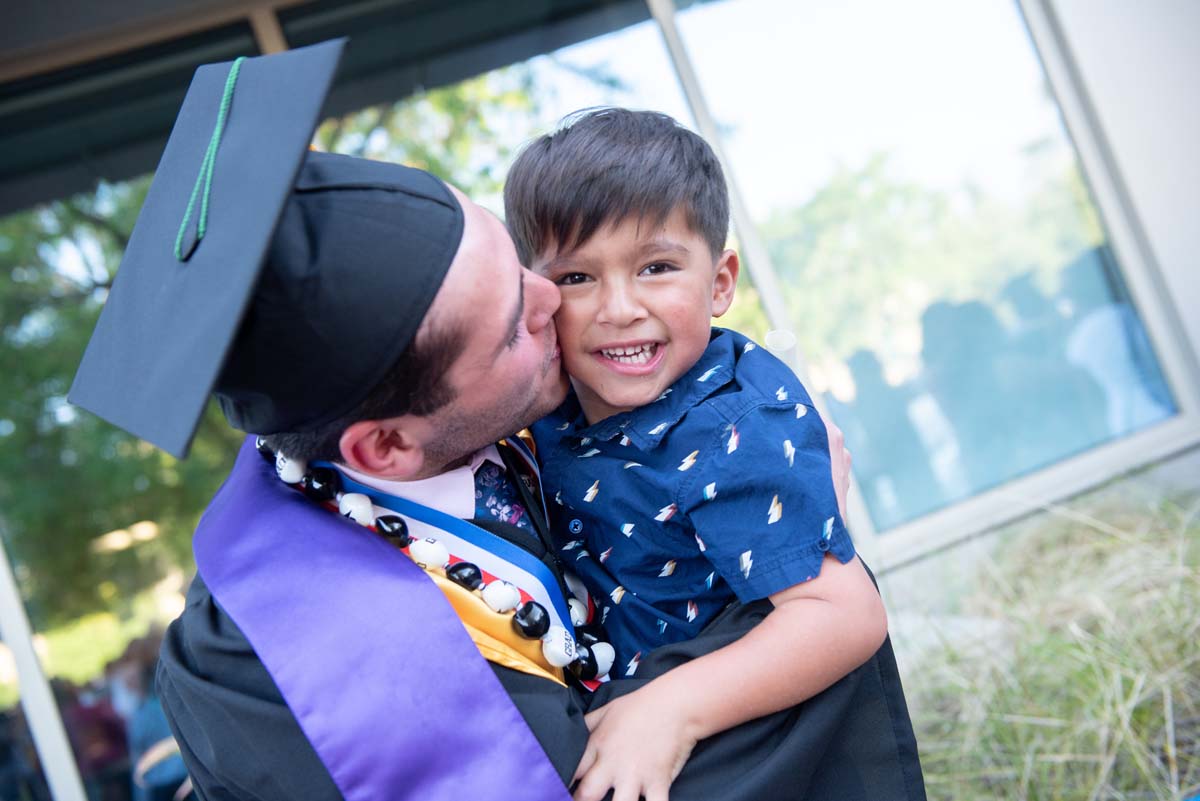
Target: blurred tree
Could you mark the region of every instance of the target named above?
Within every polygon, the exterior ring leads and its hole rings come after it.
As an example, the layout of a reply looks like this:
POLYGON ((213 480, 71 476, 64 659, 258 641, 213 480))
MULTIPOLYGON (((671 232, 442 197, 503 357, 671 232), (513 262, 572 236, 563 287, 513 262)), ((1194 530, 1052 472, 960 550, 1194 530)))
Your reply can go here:
MULTIPOLYGON (((66 403, 66 395, 149 186, 149 176, 117 184, 100 183, 96 190, 0 219, 0 273, 10 280, 0 282, 0 534, 9 548, 35 629, 41 630, 95 611, 127 612, 135 595, 161 579, 173 565, 192 572, 190 536, 201 512, 227 471, 242 437, 225 424, 214 402, 206 412, 188 460, 181 462, 66 403), (102 536, 140 522, 151 521, 159 532, 153 539, 102 536)), ((525 118, 538 116, 530 71, 521 65, 327 121, 320 126, 314 141, 322 149, 402 162, 430 170, 474 195, 495 198, 514 149, 530 134, 525 118)), ((142 526, 132 532, 144 536, 155 528, 142 526)))
POLYGON ((530 123, 540 117, 534 75, 529 65, 519 64, 472 78, 452 86, 422 92, 400 102, 377 105, 322 123, 313 142, 322 150, 407 164, 436 174, 495 211, 503 211, 499 199, 504 175, 519 145, 539 131, 530 131, 530 123))
POLYGON ((167 565, 188 561, 187 534, 203 501, 211 494, 238 440, 210 409, 202 425, 192 460, 179 462, 66 404, 66 394, 149 185, 148 177, 121 184, 102 184, 93 192, 0 219, 0 270, 11 279, 0 284, 0 511, 0 523, 18 566, 18 577, 36 626, 46 626, 86 611, 109 607, 124 593, 113 593, 113 586, 136 591, 161 577, 167 565), (146 519, 158 523, 159 536, 135 549, 103 550, 93 547, 98 536, 146 519))

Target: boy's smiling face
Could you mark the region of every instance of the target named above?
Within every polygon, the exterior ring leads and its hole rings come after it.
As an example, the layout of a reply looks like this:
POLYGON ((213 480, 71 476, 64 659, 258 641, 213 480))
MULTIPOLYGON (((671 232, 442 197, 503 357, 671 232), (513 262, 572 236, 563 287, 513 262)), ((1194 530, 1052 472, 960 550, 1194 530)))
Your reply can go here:
POLYGON ((728 249, 715 259, 704 238, 690 229, 683 208, 676 207, 660 226, 631 217, 603 227, 585 244, 561 255, 554 246, 534 258, 532 268, 561 287, 562 302, 555 318, 562 357, 589 423, 653 402, 696 363, 708 345, 712 317, 723 315, 732 301, 739 267, 736 254, 728 249))

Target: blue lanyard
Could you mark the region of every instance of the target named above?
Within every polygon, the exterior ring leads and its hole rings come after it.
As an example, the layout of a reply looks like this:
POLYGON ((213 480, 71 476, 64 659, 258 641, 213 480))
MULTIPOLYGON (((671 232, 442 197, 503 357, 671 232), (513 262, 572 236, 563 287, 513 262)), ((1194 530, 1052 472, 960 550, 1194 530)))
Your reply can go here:
MULTIPOLYGON (((555 609, 564 626, 570 626, 571 619, 569 609, 561 593, 557 579, 545 564, 528 552, 499 537, 464 520, 423 505, 376 489, 363 484, 338 471, 343 489, 348 492, 360 493, 369 497, 374 504, 414 519, 438 529, 446 531, 524 570, 540 581, 549 595, 555 609)), ((331 462, 317 462, 315 466, 337 469, 331 462)))

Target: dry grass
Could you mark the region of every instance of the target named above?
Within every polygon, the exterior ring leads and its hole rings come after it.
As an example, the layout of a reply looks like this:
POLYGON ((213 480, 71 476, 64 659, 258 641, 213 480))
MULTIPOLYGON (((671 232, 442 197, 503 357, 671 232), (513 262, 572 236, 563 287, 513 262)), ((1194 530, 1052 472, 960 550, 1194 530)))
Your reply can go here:
POLYGON ((976 589, 961 604, 966 616, 986 623, 987 643, 959 636, 926 653, 905 684, 917 727, 930 798, 1080 801, 1156 799, 1175 801, 1200 794, 1200 495, 1162 501, 1149 508, 1110 496, 1103 500, 1057 509, 1005 540, 996 557, 983 564, 976 589))

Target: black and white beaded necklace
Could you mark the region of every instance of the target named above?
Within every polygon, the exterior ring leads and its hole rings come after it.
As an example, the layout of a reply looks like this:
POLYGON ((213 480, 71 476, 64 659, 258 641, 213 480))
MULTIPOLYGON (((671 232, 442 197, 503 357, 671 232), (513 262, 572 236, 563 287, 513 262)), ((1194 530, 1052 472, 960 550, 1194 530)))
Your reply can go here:
MULTIPOLYGON (((599 625, 589 623, 592 612, 586 599, 586 592, 577 581, 567 582, 572 594, 567 597, 570 631, 561 615, 549 613, 546 605, 532 599, 525 599, 516 584, 487 573, 472 561, 453 561, 450 551, 439 537, 412 537, 407 520, 383 504, 378 505, 386 514, 376 514, 376 502, 386 493, 343 491, 343 484, 353 484, 332 466, 309 466, 306 462, 273 452, 260 436, 255 444, 260 454, 274 464, 277 475, 285 483, 296 486, 312 499, 324 505, 336 505, 338 513, 374 531, 426 570, 441 568, 450 580, 477 596, 496 613, 511 613, 514 630, 523 638, 540 640, 543 657, 551 666, 567 669, 583 682, 593 684, 607 676, 616 655, 599 625), (585 599, 575 597, 581 591, 585 599)), ((386 496, 398 504, 413 504, 393 496, 386 496)))

